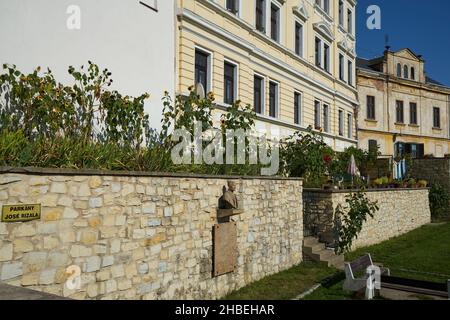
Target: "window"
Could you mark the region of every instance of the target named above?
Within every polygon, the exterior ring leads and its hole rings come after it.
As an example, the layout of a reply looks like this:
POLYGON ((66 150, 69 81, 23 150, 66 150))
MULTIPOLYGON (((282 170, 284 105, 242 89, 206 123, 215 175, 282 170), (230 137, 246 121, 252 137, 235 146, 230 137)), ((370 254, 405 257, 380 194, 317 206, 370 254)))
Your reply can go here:
POLYGON ((370 154, 377 154, 378 152, 378 144, 376 140, 369 140, 368 143, 368 150, 370 154))
POLYGON ((353 32, 353 14, 351 10, 348 10, 347 13, 347 20, 348 32, 352 34, 353 32))
POLYGON ((403 124, 404 122, 404 106, 403 101, 396 100, 396 123, 403 124))
POLYGON ((407 154, 411 155, 412 158, 423 158, 424 156, 424 144, 420 144, 408 143, 399 142, 394 145, 395 152, 394 152, 396 157, 404 158, 407 154))
POLYGON ((202 85, 205 92, 210 90, 209 84, 210 82, 209 76, 210 62, 210 55, 199 50, 196 50, 195 55, 195 85, 200 84, 202 85))
POLYGON ((264 95, 264 80, 262 77, 255 75, 254 78, 254 109, 256 113, 261 114, 263 113, 264 95))
POLYGON ((315 41, 315 62, 316 66, 321 67, 322 63, 321 65, 322 56, 321 51, 322 41, 318 38, 316 36, 315 41))
POLYGON ((344 25, 344 4, 343 0, 339 0, 339 25, 343 27, 344 25))
POLYGON ((328 0, 323 0, 323 7, 324 11, 328 14, 330 13, 330 1, 328 0))
POLYGON ((417 104, 415 103, 410 103, 410 124, 412 125, 416 125, 418 124, 417 117, 417 104))
POLYGON ((339 54, 339 79, 343 81, 345 81, 345 67, 344 56, 341 54, 339 54))
POLYGON ((339 110, 339 119, 338 117, 339 125, 339 135, 342 136, 344 135, 344 112, 341 110, 339 110))
POLYGON ((324 45, 324 68, 328 73, 330 70, 330 49, 329 45, 325 44, 324 45))
POLYGON ((274 82, 270 82, 269 87, 269 116, 275 118, 277 117, 278 99, 278 84, 274 82))
POLYGON ((323 107, 323 128, 324 132, 329 132, 329 106, 324 104, 323 107))
POLYGON ((239 12, 239 0, 226 0, 226 9, 231 12, 231 13, 236 14, 239 12))
POLYGON ((256 29, 261 32, 265 32, 265 0, 256 0, 256 29))
POLYGON ((314 126, 316 130, 320 130, 321 126, 320 111, 321 109, 320 102, 316 100, 314 106, 314 126))
POLYGON ((297 92, 295 92, 294 95, 294 123, 300 125, 301 123, 301 94, 297 92))
POLYGON ((440 108, 436 107, 434 107, 433 110, 433 127, 436 128, 441 128, 440 119, 440 108))
POLYGON ((353 84, 353 65, 352 61, 349 60, 348 63, 348 84, 352 86, 353 84))
POLYGON ((371 120, 375 120, 376 119, 375 108, 375 97, 373 96, 367 96, 367 119, 371 120))
POLYGON ((352 114, 349 113, 347 116, 347 137, 350 139, 354 138, 353 137, 353 118, 352 114))
POLYGON ((299 56, 303 56, 303 27, 300 23, 296 22, 295 25, 295 53, 299 56))
POLYGON ((415 68, 413 67, 411 67, 411 79, 414 80, 415 80, 415 68))
POLYGON ((280 32, 280 8, 272 2, 271 7, 271 38, 275 41, 279 42, 280 38, 279 34, 280 32))
POLYGON ((315 4, 321 8, 328 14, 330 13, 330 0, 316 0, 315 3, 315 4))
POLYGON ((404 68, 404 78, 407 79, 409 78, 409 69, 407 65, 405 65, 404 68))
POLYGON ((232 104, 235 102, 236 98, 236 89, 237 80, 236 82, 237 74, 237 66, 228 62, 225 62, 224 67, 224 103, 227 104, 232 104))
POLYGON ((397 77, 400 77, 398 78, 402 77, 402 74, 401 65, 399 62, 397 65, 397 77))

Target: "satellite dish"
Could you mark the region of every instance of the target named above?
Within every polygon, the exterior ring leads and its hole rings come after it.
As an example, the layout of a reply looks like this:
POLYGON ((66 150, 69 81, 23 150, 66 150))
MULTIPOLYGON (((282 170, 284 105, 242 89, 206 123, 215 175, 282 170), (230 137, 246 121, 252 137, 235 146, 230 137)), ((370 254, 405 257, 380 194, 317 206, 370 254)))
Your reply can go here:
POLYGON ((197 83, 196 88, 195 86, 195 90, 196 94, 201 98, 199 99, 205 99, 206 93, 205 95, 205 90, 202 84, 201 83, 197 83))

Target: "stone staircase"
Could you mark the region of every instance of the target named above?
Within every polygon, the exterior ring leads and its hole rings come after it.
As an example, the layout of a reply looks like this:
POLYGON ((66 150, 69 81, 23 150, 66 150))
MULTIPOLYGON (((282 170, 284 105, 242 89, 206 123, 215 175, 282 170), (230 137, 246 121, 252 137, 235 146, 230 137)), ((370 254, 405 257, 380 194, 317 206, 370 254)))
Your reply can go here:
POLYGON ((327 249, 324 243, 320 243, 318 239, 314 237, 308 237, 304 239, 303 248, 303 256, 305 261, 326 262, 329 267, 332 266, 340 270, 344 269, 344 255, 336 255, 333 250, 327 249))

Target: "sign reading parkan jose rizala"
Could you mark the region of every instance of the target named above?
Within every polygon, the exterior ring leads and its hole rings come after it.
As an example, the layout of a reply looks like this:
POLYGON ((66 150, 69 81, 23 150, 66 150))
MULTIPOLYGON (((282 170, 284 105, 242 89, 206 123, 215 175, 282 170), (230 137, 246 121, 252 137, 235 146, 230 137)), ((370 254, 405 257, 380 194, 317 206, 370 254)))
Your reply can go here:
POLYGON ((36 220, 40 219, 41 215, 41 204, 22 204, 20 205, 4 205, 2 208, 2 212, 1 221, 9 223, 18 222, 24 222, 29 221, 36 220))

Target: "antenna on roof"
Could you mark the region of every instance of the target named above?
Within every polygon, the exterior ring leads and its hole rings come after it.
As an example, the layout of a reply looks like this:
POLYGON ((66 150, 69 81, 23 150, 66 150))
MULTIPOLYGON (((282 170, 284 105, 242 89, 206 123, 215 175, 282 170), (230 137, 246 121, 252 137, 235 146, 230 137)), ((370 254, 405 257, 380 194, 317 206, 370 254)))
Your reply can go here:
POLYGON ((389 36, 387 33, 385 36, 385 45, 386 51, 389 51, 390 49, 389 40, 389 36))

